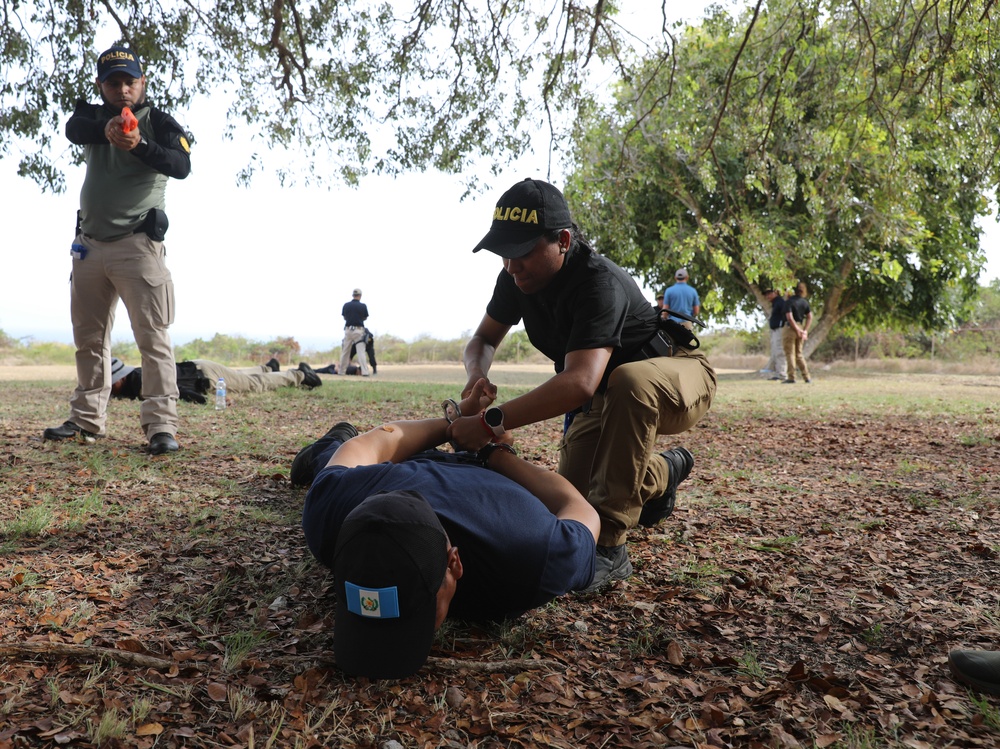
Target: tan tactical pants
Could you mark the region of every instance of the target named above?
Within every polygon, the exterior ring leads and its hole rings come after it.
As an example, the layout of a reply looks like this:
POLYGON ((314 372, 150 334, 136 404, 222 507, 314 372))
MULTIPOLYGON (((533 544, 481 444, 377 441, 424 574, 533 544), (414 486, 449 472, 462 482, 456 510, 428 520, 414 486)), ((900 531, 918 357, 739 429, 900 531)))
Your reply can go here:
POLYGON ((89 251, 83 260, 74 259, 71 280, 71 316, 76 348, 77 386, 71 398, 69 419, 85 430, 102 435, 106 433, 106 413, 111 387, 110 352, 112 331, 118 299, 122 300, 128 313, 134 338, 141 355, 142 377, 141 427, 147 439, 162 431, 176 437, 178 426, 176 368, 168 327, 174 319, 174 296, 171 275, 166 266, 164 245, 139 232, 109 243, 81 235, 75 240, 89 251))
POLYGON ((682 351, 678 356, 655 358, 621 365, 612 373, 605 393, 595 395, 589 412, 578 414, 564 436, 560 451, 559 473, 568 479, 598 511, 602 525, 598 545, 615 546, 625 542, 627 531, 637 525, 643 504, 648 500, 661 496, 666 490, 669 478, 668 464, 654 452, 657 435, 679 434, 693 427, 709 409, 716 390, 716 376, 706 357, 699 353, 682 351))
POLYGON ((212 391, 216 388, 218 379, 223 378, 226 383, 227 393, 257 393, 274 390, 283 387, 293 387, 301 385, 306 373, 296 369, 274 372, 265 365, 243 368, 231 368, 209 360, 193 360, 200 372, 211 381, 212 391))
POLYGON ((804 380, 809 381, 810 376, 806 361, 803 352, 803 339, 797 335, 795 329, 790 326, 786 326, 782 328, 783 332, 783 344, 787 365, 787 380, 791 381, 795 381, 795 371, 797 366, 804 380))
POLYGON ((344 328, 344 336, 342 346, 342 353, 339 370, 340 374, 346 374, 352 358, 351 353, 351 348, 353 344, 357 343, 356 353, 358 360, 358 365, 361 371, 362 376, 369 376, 370 372, 367 360, 365 338, 365 327, 349 326, 344 328))

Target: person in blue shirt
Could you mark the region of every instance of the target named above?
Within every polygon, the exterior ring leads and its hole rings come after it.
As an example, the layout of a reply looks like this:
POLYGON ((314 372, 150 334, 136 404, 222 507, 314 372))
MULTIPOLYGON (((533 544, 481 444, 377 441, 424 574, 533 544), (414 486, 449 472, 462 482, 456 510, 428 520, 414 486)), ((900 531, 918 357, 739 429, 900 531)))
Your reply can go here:
POLYGON ((304 503, 302 525, 309 549, 318 560, 332 570, 337 592, 333 646, 338 666, 348 674, 377 678, 402 678, 418 671, 426 660, 436 631, 447 616, 477 622, 509 620, 571 591, 585 590, 594 577, 599 514, 567 479, 554 472, 521 459, 506 442, 492 442, 477 453, 444 453, 433 448, 447 441, 447 429, 458 416, 475 414, 494 399, 483 395, 487 382, 483 378, 463 401, 443 418, 392 422, 360 435, 352 425, 342 422, 299 453, 291 465, 291 484, 310 487, 304 503))
MULTIPOLYGON (((679 268, 675 274, 675 284, 665 290, 663 300, 663 308, 668 311, 674 311, 682 313, 690 317, 698 317, 700 310, 700 301, 697 291, 688 284, 689 275, 686 268, 679 268)), ((672 315, 670 317, 690 329, 693 327, 691 322, 672 315)))

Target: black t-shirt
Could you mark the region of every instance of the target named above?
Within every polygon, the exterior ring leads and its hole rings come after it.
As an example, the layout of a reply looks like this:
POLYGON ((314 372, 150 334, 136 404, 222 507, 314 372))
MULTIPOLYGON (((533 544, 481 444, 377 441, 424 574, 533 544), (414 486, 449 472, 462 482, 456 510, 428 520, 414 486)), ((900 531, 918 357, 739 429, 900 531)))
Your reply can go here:
POLYGON ((772 303, 772 308, 769 320, 769 327, 773 330, 783 327, 786 323, 785 315, 786 311, 784 299, 780 296, 776 296, 772 303))
POLYGON ((810 306, 806 298, 799 296, 794 296, 785 302, 785 313, 791 312, 795 322, 800 324, 804 322, 810 311, 810 306))
POLYGON ((493 295, 487 307, 488 315, 504 325, 514 325, 523 320, 528 338, 536 348, 554 361, 556 372, 562 372, 567 352, 611 346, 613 351, 602 380, 601 389, 605 388, 610 374, 620 364, 640 359, 641 346, 652 338, 658 327, 658 315, 629 273, 583 244, 567 257, 564 265, 545 289, 533 294, 526 294, 519 290, 511 277, 504 269, 499 274, 493 295))

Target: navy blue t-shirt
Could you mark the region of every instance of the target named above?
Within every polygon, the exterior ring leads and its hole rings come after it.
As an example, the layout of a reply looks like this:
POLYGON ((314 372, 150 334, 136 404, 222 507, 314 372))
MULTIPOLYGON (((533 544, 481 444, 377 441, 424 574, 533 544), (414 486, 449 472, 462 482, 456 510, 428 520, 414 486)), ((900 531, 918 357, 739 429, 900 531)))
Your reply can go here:
POLYGON ((345 325, 349 327, 362 327, 367 319, 369 315, 366 305, 358 300, 354 299, 344 304, 342 310, 342 314, 345 320, 345 325))
POLYGON ((341 466, 326 467, 318 474, 307 495, 303 515, 303 527, 310 550, 319 561, 332 568, 337 535, 346 515, 371 494, 402 489, 417 491, 428 501, 440 520, 453 546, 458 548, 464 571, 449 609, 449 616, 474 621, 497 621, 515 617, 568 592, 588 587, 593 577, 595 565, 595 542, 589 529, 579 521, 558 519, 533 495, 518 484, 494 472, 478 466, 415 458, 398 464, 386 463, 348 468, 341 466))
POLYGON ((769 320, 769 325, 770 329, 775 330, 785 325, 786 321, 786 311, 784 299, 779 295, 773 300, 771 312, 769 320))

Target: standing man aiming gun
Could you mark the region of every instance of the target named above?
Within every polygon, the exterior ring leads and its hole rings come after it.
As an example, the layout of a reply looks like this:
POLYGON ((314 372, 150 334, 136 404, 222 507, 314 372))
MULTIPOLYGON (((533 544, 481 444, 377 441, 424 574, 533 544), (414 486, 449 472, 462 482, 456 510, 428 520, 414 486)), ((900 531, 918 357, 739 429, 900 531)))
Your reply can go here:
POLYGON ((96 85, 103 102, 95 105, 81 99, 66 126, 66 136, 72 143, 83 146, 87 168, 81 196, 76 238, 72 248, 71 305, 78 383, 70 402, 69 419, 59 426, 45 429, 42 437, 47 440, 75 439, 86 444, 106 435, 106 410, 111 390, 111 336, 118 299, 125 303, 144 370, 140 423, 153 455, 178 451, 177 383, 174 356, 168 329, 174 318, 174 295, 171 275, 165 263, 164 237, 168 224, 164 209, 167 178, 185 179, 190 171, 190 137, 174 118, 146 102, 146 78, 137 55, 129 48, 115 45, 98 57, 96 85))

